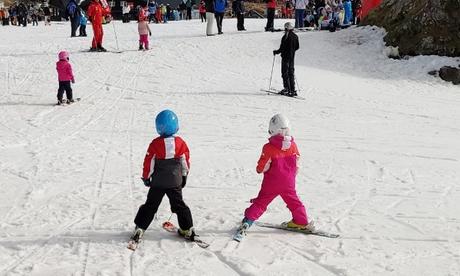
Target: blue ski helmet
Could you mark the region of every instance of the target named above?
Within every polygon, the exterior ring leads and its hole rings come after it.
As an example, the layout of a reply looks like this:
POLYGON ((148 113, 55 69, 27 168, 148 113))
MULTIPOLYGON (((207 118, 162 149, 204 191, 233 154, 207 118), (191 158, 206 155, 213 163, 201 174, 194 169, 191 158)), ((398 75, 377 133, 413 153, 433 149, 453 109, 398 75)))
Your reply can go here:
POLYGON ((156 117, 155 122, 157 133, 161 136, 168 137, 174 135, 179 129, 179 124, 177 115, 172 111, 170 110, 162 110, 156 117))

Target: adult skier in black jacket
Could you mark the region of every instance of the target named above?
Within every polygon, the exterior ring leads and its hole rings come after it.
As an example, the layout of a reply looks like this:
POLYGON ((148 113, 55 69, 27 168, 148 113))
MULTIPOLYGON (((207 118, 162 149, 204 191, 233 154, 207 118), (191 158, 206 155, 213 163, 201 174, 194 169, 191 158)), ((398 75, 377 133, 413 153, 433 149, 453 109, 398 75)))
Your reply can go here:
POLYGON ((299 48, 299 44, 298 37, 293 31, 294 28, 290 22, 284 24, 285 29, 285 33, 281 40, 281 44, 279 49, 273 51, 273 55, 281 54, 282 61, 281 70, 283 82, 284 89, 280 91, 280 94, 287 95, 292 97, 297 95, 295 88, 294 65, 294 61, 295 53, 299 48))

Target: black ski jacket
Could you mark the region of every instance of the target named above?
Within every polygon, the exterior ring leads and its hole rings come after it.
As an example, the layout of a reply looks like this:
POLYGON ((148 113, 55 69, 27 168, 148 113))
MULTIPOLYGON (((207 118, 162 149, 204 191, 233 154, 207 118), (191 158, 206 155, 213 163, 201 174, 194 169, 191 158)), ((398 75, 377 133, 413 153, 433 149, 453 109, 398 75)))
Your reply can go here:
POLYGON ((281 44, 279 49, 275 51, 277 54, 280 53, 282 58, 294 59, 295 53, 299 48, 299 43, 298 36, 292 31, 287 31, 283 36, 281 40, 281 44))
POLYGON ((207 14, 208 13, 214 13, 215 11, 215 1, 213 0, 205 0, 205 5, 207 14))

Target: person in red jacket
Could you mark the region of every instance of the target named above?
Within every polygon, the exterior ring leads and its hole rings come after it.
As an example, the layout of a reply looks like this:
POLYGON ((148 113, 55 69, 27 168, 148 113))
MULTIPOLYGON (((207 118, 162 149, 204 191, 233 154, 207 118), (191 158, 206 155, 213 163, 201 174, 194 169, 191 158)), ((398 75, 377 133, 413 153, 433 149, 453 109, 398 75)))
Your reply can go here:
POLYGON ((199 6, 199 10, 201 22, 206 22, 206 9, 204 0, 201 0, 199 6))
POLYGON ((92 46, 89 51, 97 51, 104 52, 107 50, 102 46, 103 34, 103 29, 102 27, 103 17, 111 13, 109 10, 104 8, 99 0, 92 0, 88 8, 87 15, 92 25, 93 31, 94 37, 93 35, 92 46))
POLYGON ((267 23, 265 29, 265 31, 273 31, 274 29, 274 22, 275 12, 277 4, 276 5, 276 0, 266 0, 267 6, 267 23))
POLYGON ((170 110, 164 110, 156 116, 155 122, 157 131, 160 136, 155 138, 150 144, 144 159, 142 179, 145 185, 149 190, 145 204, 141 205, 134 220, 136 227, 130 241, 138 242, 152 221, 165 194, 169 199, 172 212, 177 214, 179 226, 179 234, 188 239, 193 240, 196 235, 193 227, 193 223, 191 211, 184 201, 182 195, 182 190, 185 186, 190 166, 190 153, 187 145, 181 137, 175 135, 179 129, 178 118, 176 114, 170 110))

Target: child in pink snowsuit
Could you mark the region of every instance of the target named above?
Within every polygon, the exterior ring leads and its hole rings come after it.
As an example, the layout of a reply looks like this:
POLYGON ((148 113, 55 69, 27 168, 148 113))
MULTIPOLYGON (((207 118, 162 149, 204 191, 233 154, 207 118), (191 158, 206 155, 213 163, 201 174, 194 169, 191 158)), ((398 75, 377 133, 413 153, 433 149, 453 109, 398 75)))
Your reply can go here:
POLYGON ((288 227, 313 230, 313 222, 309 223, 305 207, 299 199, 296 192, 295 185, 295 180, 298 168, 298 160, 300 155, 293 137, 289 133, 289 120, 281 114, 277 114, 271 118, 269 126, 269 133, 271 136, 268 143, 263 146, 263 150, 256 169, 257 173, 264 173, 261 189, 257 197, 251 200, 252 205, 245 210, 245 217, 241 225, 246 229, 266 211, 267 207, 277 196, 281 196, 292 214, 292 220, 285 225, 288 227))
POLYGON ((146 2, 145 2, 139 13, 138 23, 139 41, 139 50, 149 50, 149 41, 148 36, 152 34, 151 33, 148 23, 148 17, 146 11, 147 5, 146 7, 146 2))
POLYGON ((58 105, 63 104, 63 97, 64 91, 66 92, 67 102, 68 103, 74 102, 71 85, 71 83, 75 83, 75 81, 71 65, 69 62, 69 53, 66 51, 61 51, 58 55, 59 60, 56 64, 56 68, 58 75, 59 87, 57 95, 58 105))

